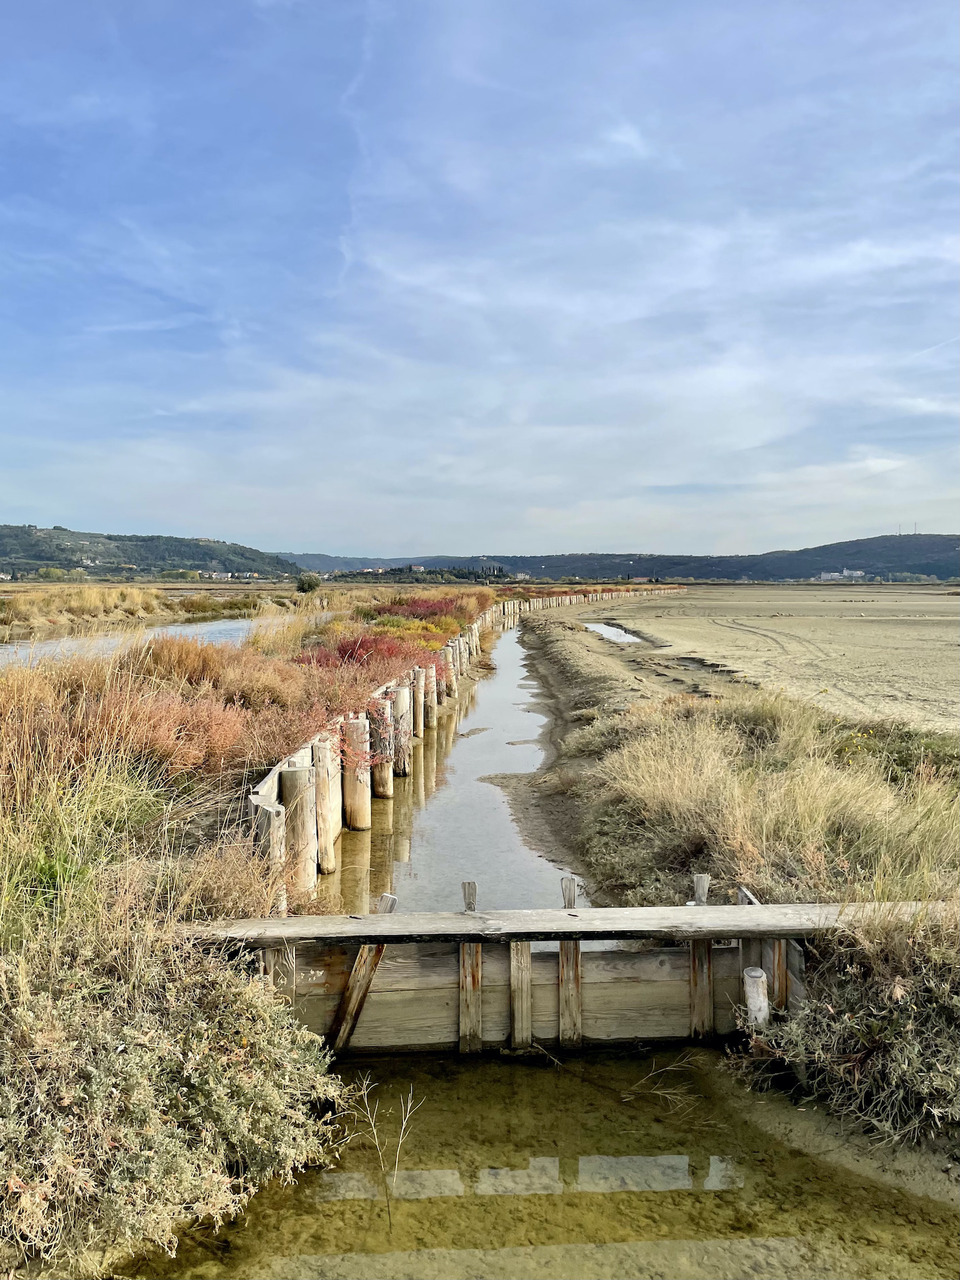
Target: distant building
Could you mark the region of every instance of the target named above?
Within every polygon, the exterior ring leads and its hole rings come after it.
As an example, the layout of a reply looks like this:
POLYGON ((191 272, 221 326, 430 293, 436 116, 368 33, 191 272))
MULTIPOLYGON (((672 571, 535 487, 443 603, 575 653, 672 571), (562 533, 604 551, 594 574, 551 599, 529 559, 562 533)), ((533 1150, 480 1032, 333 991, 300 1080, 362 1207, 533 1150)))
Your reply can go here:
POLYGON ((840 572, 833 572, 823 571, 819 576, 819 581, 833 581, 856 580, 861 579, 865 577, 865 571, 855 570, 845 568, 840 572))
POLYGON ((648 583, 651 581, 650 577, 634 577, 629 580, 633 583, 648 583))

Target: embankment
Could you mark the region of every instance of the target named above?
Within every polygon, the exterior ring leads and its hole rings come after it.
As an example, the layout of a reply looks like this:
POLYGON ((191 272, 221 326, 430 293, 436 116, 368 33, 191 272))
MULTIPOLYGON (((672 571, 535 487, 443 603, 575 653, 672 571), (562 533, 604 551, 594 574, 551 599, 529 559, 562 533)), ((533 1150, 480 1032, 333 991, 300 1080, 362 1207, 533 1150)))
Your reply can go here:
MULTIPOLYGON (((527 619, 523 637, 560 725, 553 762, 536 787, 540 812, 578 835, 577 852, 608 901, 636 905, 684 902, 692 873, 709 872, 718 899, 732 901, 740 884, 765 902, 954 899, 957 876, 957 740, 886 722, 840 722, 813 706, 732 678, 643 644, 617 644, 590 632, 569 617, 527 619)), ((955 914, 916 920, 908 930, 893 923, 812 946, 808 955, 806 1004, 798 1016, 776 1025, 752 1046, 760 1058, 799 1072, 836 1113, 855 1117, 886 1138, 928 1138, 949 1130, 955 1143, 960 1091, 960 971, 955 914)))

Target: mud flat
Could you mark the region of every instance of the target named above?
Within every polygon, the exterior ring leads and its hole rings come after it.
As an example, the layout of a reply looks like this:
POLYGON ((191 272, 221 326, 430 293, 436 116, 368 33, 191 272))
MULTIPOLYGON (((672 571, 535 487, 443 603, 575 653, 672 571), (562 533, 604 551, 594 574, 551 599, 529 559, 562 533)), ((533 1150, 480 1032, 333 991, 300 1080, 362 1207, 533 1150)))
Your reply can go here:
POLYGON ((652 648, 673 666, 686 659, 689 665, 716 664, 766 686, 813 702, 844 717, 897 719, 914 727, 949 730, 956 727, 958 706, 957 673, 959 596, 945 587, 843 586, 759 586, 691 587, 684 596, 639 602, 621 601, 579 612, 580 620, 605 620, 642 635, 648 657, 652 648))

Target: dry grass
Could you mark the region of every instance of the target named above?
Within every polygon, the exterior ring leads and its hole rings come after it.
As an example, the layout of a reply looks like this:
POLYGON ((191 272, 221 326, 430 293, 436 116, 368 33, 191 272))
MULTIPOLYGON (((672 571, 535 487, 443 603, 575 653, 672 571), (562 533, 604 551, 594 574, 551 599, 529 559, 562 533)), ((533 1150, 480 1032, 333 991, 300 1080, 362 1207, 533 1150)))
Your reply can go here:
POLYGON ((849 750, 852 733, 876 740, 876 733, 825 722, 819 709, 745 686, 719 701, 681 697, 643 707, 580 731, 580 743, 621 741, 615 749, 606 752, 589 778, 588 841, 606 870, 635 901, 685 900, 692 871, 709 871, 721 895, 743 883, 766 901, 825 901, 870 898, 939 899, 953 894, 957 875, 957 791, 942 749, 938 765, 921 748, 907 775, 897 757, 905 739, 887 735, 898 750, 849 750))

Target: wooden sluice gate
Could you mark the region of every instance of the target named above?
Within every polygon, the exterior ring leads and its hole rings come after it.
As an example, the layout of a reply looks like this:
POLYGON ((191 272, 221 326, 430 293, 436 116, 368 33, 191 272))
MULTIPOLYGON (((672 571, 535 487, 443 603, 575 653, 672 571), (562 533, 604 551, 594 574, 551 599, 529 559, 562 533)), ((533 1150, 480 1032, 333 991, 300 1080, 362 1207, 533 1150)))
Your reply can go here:
MULTIPOLYGON (((736 1028, 738 1006, 749 1005, 749 1016, 763 1020, 754 1003, 758 979, 744 979, 744 972, 761 975, 764 998, 773 1010, 794 1011, 803 997, 803 939, 870 918, 915 915, 922 903, 760 905, 743 894, 739 906, 693 902, 683 907, 621 908, 575 907, 572 900, 574 880, 564 881, 564 909, 394 914, 395 898, 384 894, 379 914, 367 916, 307 916, 227 922, 203 929, 202 940, 260 951, 264 969, 307 1027, 326 1037, 338 1052, 527 1050, 536 1044, 569 1048, 729 1034, 736 1028)), ((468 908, 475 899, 476 885, 464 885, 468 908)))

